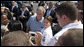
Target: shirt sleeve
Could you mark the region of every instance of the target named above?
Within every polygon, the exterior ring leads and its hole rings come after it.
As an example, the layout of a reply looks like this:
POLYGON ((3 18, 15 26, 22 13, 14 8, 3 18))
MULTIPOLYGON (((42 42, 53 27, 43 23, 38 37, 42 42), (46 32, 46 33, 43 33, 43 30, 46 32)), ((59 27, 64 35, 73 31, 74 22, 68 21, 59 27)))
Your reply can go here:
POLYGON ((49 46, 54 46, 57 41, 58 40, 54 37, 50 39, 50 41, 46 44, 49 46))
POLYGON ((44 33, 43 37, 41 41, 41 45, 45 46, 49 46, 47 44, 50 40, 52 38, 48 37, 51 36, 45 32, 45 35, 44 33))

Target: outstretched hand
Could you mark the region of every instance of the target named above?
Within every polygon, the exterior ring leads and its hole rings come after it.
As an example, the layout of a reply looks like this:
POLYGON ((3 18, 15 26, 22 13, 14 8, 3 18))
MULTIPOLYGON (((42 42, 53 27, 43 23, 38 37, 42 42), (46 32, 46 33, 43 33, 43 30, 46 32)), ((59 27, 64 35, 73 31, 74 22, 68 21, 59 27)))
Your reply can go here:
POLYGON ((35 37, 35 41, 37 46, 40 46, 41 45, 42 33, 40 32, 36 32, 35 37))
MULTIPOLYGON (((34 45, 31 41, 30 44, 31 43, 32 46, 40 46, 41 44, 42 35, 41 32, 36 32, 35 35, 35 43, 34 45)), ((31 40, 32 36, 30 38, 30 42, 31 40)))

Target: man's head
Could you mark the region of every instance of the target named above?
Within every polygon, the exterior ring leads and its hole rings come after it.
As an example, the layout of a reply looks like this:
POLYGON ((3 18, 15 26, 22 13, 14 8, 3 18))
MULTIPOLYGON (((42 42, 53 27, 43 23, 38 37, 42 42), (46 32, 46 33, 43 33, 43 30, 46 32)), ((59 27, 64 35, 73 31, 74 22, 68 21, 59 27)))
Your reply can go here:
POLYGON ((27 7, 26 6, 23 2, 22 7, 23 9, 27 7))
POLYGON ((37 8, 37 19, 40 20, 41 20, 41 19, 44 15, 45 14, 45 10, 44 7, 40 6, 37 8))
POLYGON ((1 24, 7 25, 8 21, 7 15, 6 14, 2 14, 1 17, 1 24))
POLYGON ((15 6, 16 3, 17 2, 13 1, 11 2, 12 6, 15 6))
POLYGON ((51 9, 54 5, 55 4, 51 1, 50 3, 49 1, 49 9, 51 9))
POLYGON ((74 3, 70 2, 66 2, 62 3, 61 5, 58 5, 60 6, 56 8, 56 16, 60 25, 63 27, 68 24, 77 20, 78 18, 78 10, 75 5, 74 3))
POLYGON ((30 38, 28 34, 27 34, 23 31, 17 31, 13 32, 9 32, 8 34, 4 35, 1 41, 1 45, 4 46, 30 46, 29 42, 29 38, 30 38))
POLYGON ((81 29, 70 29, 68 30, 62 34, 59 38, 57 44, 56 42, 56 46, 83 46, 83 30, 81 29))
POLYGON ((1 7, 1 12, 4 13, 5 9, 5 7, 1 7))

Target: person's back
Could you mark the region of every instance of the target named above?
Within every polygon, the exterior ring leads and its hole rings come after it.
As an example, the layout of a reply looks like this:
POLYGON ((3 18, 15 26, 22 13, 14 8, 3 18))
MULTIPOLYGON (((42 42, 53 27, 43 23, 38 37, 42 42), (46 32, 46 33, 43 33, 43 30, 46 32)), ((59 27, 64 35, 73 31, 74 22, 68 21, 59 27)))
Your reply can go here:
POLYGON ((83 46, 83 29, 74 29, 76 28, 67 30, 67 32, 65 32, 61 35, 63 36, 59 36, 61 37, 59 38, 57 44, 56 42, 56 46, 83 46))
POLYGON ((29 37, 25 32, 21 31, 17 31, 13 32, 10 32, 2 37, 1 44, 1 46, 29 46, 30 45, 28 39, 29 41, 29 37))

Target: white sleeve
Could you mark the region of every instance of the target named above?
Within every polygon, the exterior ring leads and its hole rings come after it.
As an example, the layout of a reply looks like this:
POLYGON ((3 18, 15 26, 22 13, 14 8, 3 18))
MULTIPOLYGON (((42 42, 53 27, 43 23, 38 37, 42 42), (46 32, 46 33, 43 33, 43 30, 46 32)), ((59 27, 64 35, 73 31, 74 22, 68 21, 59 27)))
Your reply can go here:
POLYGON ((50 41, 46 44, 49 46, 54 46, 57 41, 58 40, 54 37, 50 39, 50 41))
POLYGON ((48 41, 49 42, 51 38, 49 34, 45 32, 45 35, 44 33, 41 41, 41 45, 46 46, 47 46, 48 41))
POLYGON ((55 44, 56 42, 57 44, 58 38, 59 38, 61 34, 59 34, 63 32, 58 32, 58 33, 53 36, 55 37, 52 37, 50 41, 47 45, 50 46, 54 46, 55 44))

